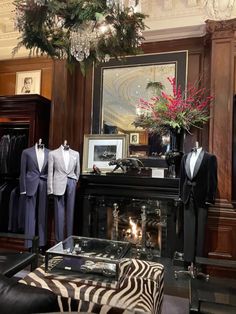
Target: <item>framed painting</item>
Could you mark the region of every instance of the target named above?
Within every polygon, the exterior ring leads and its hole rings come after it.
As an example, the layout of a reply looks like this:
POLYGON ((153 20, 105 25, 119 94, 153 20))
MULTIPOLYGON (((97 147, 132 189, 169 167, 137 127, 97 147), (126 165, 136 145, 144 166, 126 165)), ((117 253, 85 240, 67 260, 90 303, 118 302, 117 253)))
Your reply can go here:
POLYGON ((41 70, 35 70, 33 71, 28 71, 16 72, 16 77, 15 94, 39 94, 40 96, 41 88, 41 70))
POLYGON ((123 134, 108 134, 104 135, 96 134, 90 135, 84 135, 83 158, 82 173, 88 173, 93 171, 94 166, 98 168, 101 172, 105 172, 110 171, 114 168, 114 165, 110 166, 109 163, 110 161, 118 159, 126 158, 128 154, 128 144, 127 135, 123 134))

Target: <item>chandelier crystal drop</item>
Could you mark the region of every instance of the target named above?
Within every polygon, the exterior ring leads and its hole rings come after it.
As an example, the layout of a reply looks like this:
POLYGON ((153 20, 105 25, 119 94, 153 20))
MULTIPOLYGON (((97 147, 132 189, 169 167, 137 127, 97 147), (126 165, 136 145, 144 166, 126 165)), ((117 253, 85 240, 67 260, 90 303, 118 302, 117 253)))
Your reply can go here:
POLYGON ((74 56, 76 60, 80 62, 87 58, 90 54, 90 49, 92 44, 95 45, 97 40, 98 40, 98 35, 96 31, 94 30, 95 24, 95 22, 91 22, 87 23, 84 23, 83 27, 79 29, 73 30, 70 32, 71 46, 70 51, 72 56, 74 56))

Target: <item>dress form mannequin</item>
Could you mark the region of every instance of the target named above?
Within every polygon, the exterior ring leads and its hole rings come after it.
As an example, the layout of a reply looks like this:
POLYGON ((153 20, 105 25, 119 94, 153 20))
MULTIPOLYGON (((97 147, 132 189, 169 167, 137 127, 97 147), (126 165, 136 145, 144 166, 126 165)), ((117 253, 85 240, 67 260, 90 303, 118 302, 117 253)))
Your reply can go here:
MULTIPOLYGON (((22 152, 21 159, 20 187, 20 194, 24 195, 26 196, 25 215, 25 234, 29 235, 33 237, 36 232, 36 221, 38 226, 39 243, 40 247, 44 247, 47 242, 47 185, 48 163, 48 156, 49 150, 45 148, 41 138, 38 142, 32 147, 26 149, 22 152)), ((25 244, 28 249, 32 246, 32 241, 27 240, 25 244)))
POLYGON ((190 265, 188 273, 194 278, 196 275, 196 269, 194 265, 196 255, 197 256, 203 256, 204 243, 205 239, 205 232, 207 220, 208 208, 209 205, 214 203, 217 184, 217 162, 215 156, 205 151, 200 147, 198 142, 196 142, 195 146, 189 153, 184 155, 181 162, 180 185, 180 198, 184 205, 184 261, 191 264, 190 265))
POLYGON ((49 153, 48 180, 48 194, 53 194, 54 196, 55 227, 55 236, 57 243, 63 240, 67 237, 73 234, 74 212, 74 208, 76 188, 80 173, 80 162, 79 153, 71 149, 68 144, 66 139, 63 143, 58 149, 52 151, 49 153), (64 230, 65 220, 66 222, 66 235, 64 234, 64 230))

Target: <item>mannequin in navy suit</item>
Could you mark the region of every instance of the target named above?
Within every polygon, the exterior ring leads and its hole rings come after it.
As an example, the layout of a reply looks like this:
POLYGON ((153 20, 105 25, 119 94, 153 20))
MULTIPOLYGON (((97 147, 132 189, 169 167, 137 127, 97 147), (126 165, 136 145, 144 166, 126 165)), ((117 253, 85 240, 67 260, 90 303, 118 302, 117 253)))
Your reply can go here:
POLYGON ((201 147, 183 156, 181 164, 180 181, 180 197, 184 204, 184 260, 187 262, 194 262, 196 256, 203 256, 206 226, 208 213, 208 206, 214 203, 217 185, 217 163, 216 156, 206 152, 201 147))
MULTIPOLYGON (((48 162, 48 156, 49 150, 42 145, 37 144, 30 148, 26 149, 22 152, 21 161, 20 186, 20 193, 26 195, 25 229, 25 234, 30 236, 34 236, 36 232, 36 219, 38 224, 39 246, 44 247, 47 242, 47 184, 48 162)), ((32 241, 28 240, 26 242, 26 247, 30 248, 32 245, 32 241)))

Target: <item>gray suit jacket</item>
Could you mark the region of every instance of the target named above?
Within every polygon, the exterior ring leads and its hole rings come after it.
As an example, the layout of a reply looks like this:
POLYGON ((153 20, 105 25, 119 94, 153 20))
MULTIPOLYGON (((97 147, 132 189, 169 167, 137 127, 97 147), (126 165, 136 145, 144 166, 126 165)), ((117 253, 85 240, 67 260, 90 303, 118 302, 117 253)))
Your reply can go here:
POLYGON ((21 157, 21 162, 20 183, 20 193, 26 193, 27 196, 32 196, 36 193, 40 179, 46 181, 47 179, 48 165, 48 156, 49 150, 45 148, 44 151, 45 154, 43 167, 42 168, 40 172, 39 170, 38 163, 35 149, 35 145, 33 147, 23 150, 21 157))
POLYGON ((80 160, 78 152, 71 149, 69 149, 69 165, 67 171, 66 169, 62 150, 64 149, 60 146, 57 150, 50 151, 48 161, 48 194, 60 195, 64 195, 66 189, 67 181, 67 177, 78 181, 80 173, 80 160))

